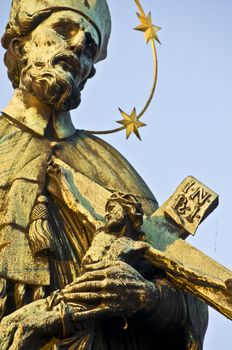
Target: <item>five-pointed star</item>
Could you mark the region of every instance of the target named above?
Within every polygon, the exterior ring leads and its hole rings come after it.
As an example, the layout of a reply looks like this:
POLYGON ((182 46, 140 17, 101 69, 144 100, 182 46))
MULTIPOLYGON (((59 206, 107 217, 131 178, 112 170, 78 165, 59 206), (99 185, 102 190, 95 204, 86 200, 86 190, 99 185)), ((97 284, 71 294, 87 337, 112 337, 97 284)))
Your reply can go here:
POLYGON ((141 141, 141 138, 138 130, 141 126, 142 127, 147 125, 145 124, 140 121, 139 121, 138 117, 136 113, 136 109, 134 108, 131 113, 130 116, 119 108, 119 110, 122 115, 124 119, 120 121, 118 121, 116 122, 124 126, 126 130, 126 134, 127 140, 132 133, 134 133, 141 141))
POLYGON ((148 43, 149 41, 154 39, 158 42, 160 43, 160 41, 157 35, 157 33, 161 28, 157 26, 153 25, 152 20, 151 13, 149 13, 148 16, 144 16, 139 14, 137 14, 141 24, 134 29, 137 30, 141 31, 145 33, 146 42, 148 43))

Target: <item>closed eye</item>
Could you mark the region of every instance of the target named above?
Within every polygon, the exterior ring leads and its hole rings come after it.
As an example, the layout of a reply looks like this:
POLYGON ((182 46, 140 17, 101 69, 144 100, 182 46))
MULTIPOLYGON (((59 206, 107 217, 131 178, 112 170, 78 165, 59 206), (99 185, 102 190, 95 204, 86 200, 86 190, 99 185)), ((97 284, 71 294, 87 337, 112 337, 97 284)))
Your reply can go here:
POLYGON ((70 39, 78 33, 78 32, 81 28, 81 27, 78 23, 62 20, 64 21, 60 21, 57 23, 53 24, 52 28, 60 35, 64 38, 66 39, 70 39))
MULTIPOLYGON (((69 20, 68 21, 64 19, 65 20, 60 20, 52 26, 53 30, 54 30, 63 38, 70 41, 71 42, 73 38, 77 35, 78 32, 83 30, 82 26, 80 24, 73 22, 69 20)), ((86 56, 93 59, 97 56, 98 48, 94 40, 89 32, 85 32, 85 36, 86 40, 84 49, 86 56)))

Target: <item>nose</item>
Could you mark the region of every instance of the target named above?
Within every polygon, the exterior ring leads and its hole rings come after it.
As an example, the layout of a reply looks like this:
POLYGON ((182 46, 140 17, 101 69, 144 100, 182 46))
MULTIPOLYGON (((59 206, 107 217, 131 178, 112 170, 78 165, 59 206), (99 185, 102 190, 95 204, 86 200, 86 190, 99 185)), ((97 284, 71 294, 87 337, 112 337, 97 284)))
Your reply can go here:
POLYGON ((86 39, 85 32, 81 29, 79 29, 72 37, 69 42, 70 43, 70 47, 73 52, 78 55, 79 55, 84 51, 86 44, 86 39))

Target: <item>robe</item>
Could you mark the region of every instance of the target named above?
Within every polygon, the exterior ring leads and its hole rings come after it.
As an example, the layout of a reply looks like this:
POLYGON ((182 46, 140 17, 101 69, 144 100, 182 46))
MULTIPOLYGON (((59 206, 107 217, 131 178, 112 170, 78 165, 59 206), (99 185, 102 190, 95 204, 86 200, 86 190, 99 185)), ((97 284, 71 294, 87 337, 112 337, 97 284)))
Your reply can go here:
MULTIPOLYGON (((106 142, 82 131, 76 131, 66 138, 54 140, 38 133, 27 125, 19 122, 7 114, 3 114, 0 120, 0 274, 2 281, 7 281, 8 295, 0 305, 2 317, 18 308, 35 300, 49 295, 57 289, 62 289, 80 275, 80 265, 83 257, 91 245, 98 223, 104 223, 104 207, 108 195, 115 191, 134 194, 141 202, 145 213, 149 217, 158 207, 157 201, 145 183, 125 158, 106 142), (45 195, 48 199, 49 222, 52 228, 54 252, 47 256, 33 257, 28 236, 32 212, 39 195, 45 195), (12 296, 11 289, 20 291, 12 296), (13 299, 16 294, 18 299, 13 299)), ((187 306, 187 317, 179 327, 167 327, 161 330, 150 314, 142 317, 135 316, 128 319, 128 328, 124 329, 125 321, 121 318, 112 317, 101 322, 95 327, 93 341, 89 350, 120 350, 185 349, 201 349, 207 324, 207 309, 204 304, 187 294, 177 291, 177 294, 182 293, 187 306)), ((78 349, 75 337, 61 344, 59 349, 78 349)))

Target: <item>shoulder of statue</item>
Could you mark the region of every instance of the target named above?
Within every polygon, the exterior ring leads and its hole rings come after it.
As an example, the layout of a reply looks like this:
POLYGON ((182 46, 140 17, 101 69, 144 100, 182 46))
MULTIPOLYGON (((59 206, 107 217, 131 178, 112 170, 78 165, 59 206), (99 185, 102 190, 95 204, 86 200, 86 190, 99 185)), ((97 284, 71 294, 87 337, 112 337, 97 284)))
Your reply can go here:
POLYGON ((123 193, 130 193, 141 199, 144 209, 147 214, 151 214, 157 209, 158 205, 154 196, 144 181, 131 164, 127 161, 125 157, 113 147, 105 141, 93 135, 81 130, 77 130, 73 136, 64 142, 58 157, 59 158, 77 171, 80 172, 102 186, 114 191, 119 191, 123 193))

